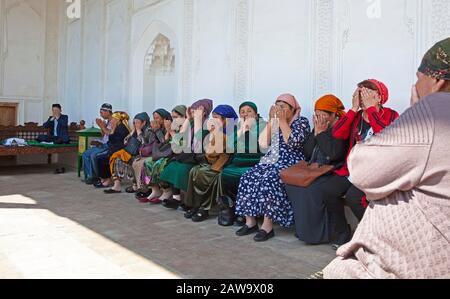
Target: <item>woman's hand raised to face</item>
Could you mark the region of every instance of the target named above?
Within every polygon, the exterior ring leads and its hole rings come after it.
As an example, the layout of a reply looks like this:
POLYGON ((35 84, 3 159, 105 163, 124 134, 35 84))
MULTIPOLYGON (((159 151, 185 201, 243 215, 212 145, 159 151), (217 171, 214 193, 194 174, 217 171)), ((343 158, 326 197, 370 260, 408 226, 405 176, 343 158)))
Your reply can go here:
POLYGON ((170 132, 172 129, 172 121, 168 120, 165 120, 164 122, 164 126, 167 132, 170 132))
POLYGON ((161 126, 157 121, 153 120, 151 122, 151 127, 153 130, 157 130, 161 128, 161 126))
POLYGON ((352 109, 354 112, 358 112, 361 107, 360 108, 361 102, 361 97, 360 95, 361 89, 358 87, 354 93, 353 95, 352 102, 352 109))
POLYGON ((413 106, 419 102, 420 101, 420 97, 418 93, 418 91, 416 85, 414 85, 412 86, 411 99, 411 106, 413 106))
POLYGON ((314 130, 315 136, 316 136, 328 130, 330 124, 326 116, 321 114, 319 115, 315 114, 317 115, 314 115, 314 130))
POLYGON ((371 107, 379 107, 379 106, 381 102, 381 98, 378 92, 367 88, 362 88, 361 91, 361 97, 362 105, 364 109, 367 109, 371 107))

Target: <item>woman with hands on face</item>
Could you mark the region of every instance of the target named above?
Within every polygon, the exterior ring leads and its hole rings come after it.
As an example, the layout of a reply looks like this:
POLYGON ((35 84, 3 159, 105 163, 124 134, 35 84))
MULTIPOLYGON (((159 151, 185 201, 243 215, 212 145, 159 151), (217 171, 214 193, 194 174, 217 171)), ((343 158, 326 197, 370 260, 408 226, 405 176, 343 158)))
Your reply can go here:
POLYGON ((310 132, 309 120, 300 116, 301 108, 294 96, 289 94, 283 94, 277 98, 275 105, 270 110, 270 121, 260 136, 261 146, 270 146, 268 153, 262 158, 259 164, 244 174, 241 178, 237 197, 236 210, 237 215, 246 217, 246 223, 236 234, 240 236, 255 234, 254 241, 259 242, 264 242, 274 237, 273 223, 277 223, 284 227, 289 227, 294 224, 294 220, 292 208, 286 193, 285 187, 280 178, 280 172, 304 159, 304 143, 310 132), (255 217, 264 217, 264 221, 260 230, 255 217))
MULTIPOLYGON (((315 113, 313 117, 314 127, 313 131, 307 138, 304 148, 305 158, 307 162, 322 165, 331 165, 338 167, 345 162, 348 146, 346 140, 333 139, 332 132, 333 127, 338 120, 345 116, 344 105, 335 95, 327 95, 320 98, 315 105, 315 113)), ((293 207, 295 220, 296 231, 299 239, 309 244, 319 244, 330 242, 329 227, 329 219, 327 209, 325 203, 327 194, 322 191, 333 173, 330 173, 318 178, 308 187, 286 186, 287 193, 293 207)))
MULTIPOLYGON (((352 108, 348 111, 346 115, 337 121, 332 130, 334 138, 341 140, 346 140, 349 150, 346 158, 346 162, 351 151, 355 145, 371 138, 372 136, 380 133, 400 116, 397 112, 385 106, 389 98, 389 91, 385 84, 375 79, 370 79, 359 83, 353 95, 352 104, 352 108)), ((348 205, 358 220, 361 221, 368 205, 365 194, 352 184, 351 174, 348 169, 347 162, 343 166, 336 170, 334 174, 323 188, 323 192, 327 192, 327 207, 330 214, 334 238, 333 243, 333 248, 336 249, 350 240, 351 236, 351 232, 346 219, 344 211, 344 205, 348 205)))

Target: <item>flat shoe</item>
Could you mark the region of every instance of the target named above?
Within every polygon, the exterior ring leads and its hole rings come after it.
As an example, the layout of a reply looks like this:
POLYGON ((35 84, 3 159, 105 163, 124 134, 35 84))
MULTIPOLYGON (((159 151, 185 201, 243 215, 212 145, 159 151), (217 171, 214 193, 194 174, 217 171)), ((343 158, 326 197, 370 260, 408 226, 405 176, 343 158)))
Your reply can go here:
POLYGON ((245 225, 235 233, 237 234, 235 235, 242 237, 242 236, 246 236, 251 234, 256 233, 259 231, 258 225, 256 225, 251 228, 250 228, 246 225, 245 225))
POLYGON ((271 232, 269 232, 269 233, 264 230, 260 230, 255 236, 254 239, 255 242, 264 242, 276 236, 275 235, 273 228, 271 232))
POLYGON ((163 201, 163 205, 165 208, 177 210, 180 205, 181 202, 174 199, 175 198, 170 198, 163 201))
POLYGON ((195 209, 189 209, 191 210, 187 210, 184 215, 185 218, 190 219, 192 218, 194 214, 199 210, 195 209))
POLYGON ((139 202, 142 203, 149 203, 149 199, 146 197, 141 197, 143 198, 138 198, 139 202))
POLYGON ((153 199, 149 199, 149 203, 153 205, 157 205, 162 203, 162 201, 158 198, 151 198, 153 199))
POLYGON ((117 191, 112 189, 108 189, 103 191, 105 192, 103 193, 108 194, 115 194, 122 193, 122 191, 117 191))
POLYGON ((131 185, 129 188, 128 186, 125 190, 125 192, 129 194, 133 194, 137 192, 133 189, 133 188, 131 185))
POLYGON ((209 217, 209 212, 205 210, 200 210, 192 216, 192 221, 198 223, 198 222, 202 222, 208 219, 209 217))

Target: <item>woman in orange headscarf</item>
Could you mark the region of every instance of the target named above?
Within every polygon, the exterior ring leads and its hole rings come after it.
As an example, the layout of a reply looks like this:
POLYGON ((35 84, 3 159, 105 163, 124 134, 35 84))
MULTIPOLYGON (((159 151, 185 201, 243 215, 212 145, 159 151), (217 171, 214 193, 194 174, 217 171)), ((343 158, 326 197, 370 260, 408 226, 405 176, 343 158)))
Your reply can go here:
MULTIPOLYGON (((332 129, 336 122, 345 115, 343 103, 334 95, 327 95, 322 97, 316 102, 315 109, 315 113, 313 117, 314 123, 314 130, 307 138, 304 148, 305 157, 307 162, 323 165, 331 165, 338 167, 344 164, 348 148, 346 141, 333 138, 332 133, 332 129)), ((330 175, 328 174, 319 178, 308 187, 286 186, 288 197, 292 204, 297 235, 299 239, 309 244, 318 244, 330 242, 328 217, 325 200, 326 195, 322 191, 330 175)))

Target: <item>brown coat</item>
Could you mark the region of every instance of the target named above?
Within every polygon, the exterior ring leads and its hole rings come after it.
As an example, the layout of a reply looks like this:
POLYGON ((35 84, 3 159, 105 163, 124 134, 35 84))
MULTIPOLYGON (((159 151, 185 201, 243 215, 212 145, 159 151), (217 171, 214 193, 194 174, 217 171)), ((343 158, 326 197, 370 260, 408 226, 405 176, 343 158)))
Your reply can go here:
POLYGON ((418 104, 408 110, 391 126, 382 133, 373 137, 367 142, 356 146, 349 157, 349 167, 353 183, 367 194, 370 205, 351 242, 341 247, 337 252, 338 256, 324 271, 325 278, 450 278, 450 158, 448 154, 450 147, 450 93, 435 93, 424 99, 418 104))

